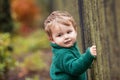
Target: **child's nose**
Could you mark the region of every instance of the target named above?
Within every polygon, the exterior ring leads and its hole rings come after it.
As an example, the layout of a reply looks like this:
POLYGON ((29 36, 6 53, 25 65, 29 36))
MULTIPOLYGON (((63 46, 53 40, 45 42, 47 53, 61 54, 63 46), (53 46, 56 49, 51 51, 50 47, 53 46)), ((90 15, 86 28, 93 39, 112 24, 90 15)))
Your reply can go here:
POLYGON ((64 35, 64 38, 67 39, 69 38, 68 35, 64 35))

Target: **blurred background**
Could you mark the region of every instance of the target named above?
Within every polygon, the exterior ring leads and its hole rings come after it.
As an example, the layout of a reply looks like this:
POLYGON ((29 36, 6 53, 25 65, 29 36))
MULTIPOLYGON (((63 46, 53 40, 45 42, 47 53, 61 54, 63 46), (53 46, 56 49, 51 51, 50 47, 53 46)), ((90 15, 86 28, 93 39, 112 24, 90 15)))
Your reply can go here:
POLYGON ((88 80, 120 80, 120 75, 119 77, 120 71, 119 72, 120 62, 119 60, 120 56, 119 52, 120 46, 120 26, 119 28, 120 22, 120 15, 119 17, 120 12, 119 7, 120 1, 118 0, 65 0, 0 0, 0 80, 51 80, 49 75, 49 71, 51 60, 52 55, 50 46, 46 35, 43 29, 44 25, 43 26, 44 21, 52 11, 57 10, 61 10, 68 11, 74 18, 77 24, 78 28, 78 42, 81 52, 84 52, 87 47, 91 46, 92 43, 95 42, 97 47, 98 53, 98 57, 90 71, 88 71, 88 80))
POLYGON ((43 24, 44 20, 52 10, 51 4, 51 0, 9 0, 3 1, 5 0, 0 0, 0 8, 2 8, 0 15, 1 20, 0 27, 0 80, 50 80, 49 73, 49 68, 51 60, 51 53, 49 43, 45 33, 43 30, 43 24))
POLYGON ((71 10, 71 11, 73 14, 75 13, 77 14, 76 19, 78 19, 80 18, 77 18, 78 14, 78 12, 76 13, 78 10, 76 3, 77 5, 77 1, 68 2, 73 5, 69 7, 68 6, 64 7, 62 6, 66 4, 67 4, 68 1, 64 1, 58 0, 59 1, 53 0, 5 0, 7 1, 1 0, 0 3, 0 48, 0 80, 50 80, 49 71, 50 64, 51 62, 51 58, 52 54, 50 48, 51 50, 48 39, 43 29, 44 25, 43 26, 44 21, 53 10, 68 10, 74 6, 75 10, 71 10))

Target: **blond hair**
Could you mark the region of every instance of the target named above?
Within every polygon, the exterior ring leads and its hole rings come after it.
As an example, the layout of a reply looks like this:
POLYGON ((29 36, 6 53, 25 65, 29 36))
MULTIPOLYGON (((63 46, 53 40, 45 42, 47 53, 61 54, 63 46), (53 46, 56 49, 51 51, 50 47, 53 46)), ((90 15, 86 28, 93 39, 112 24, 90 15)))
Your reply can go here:
POLYGON ((44 28, 46 32, 50 39, 52 39, 52 34, 51 30, 55 27, 57 23, 69 26, 70 24, 70 22, 73 26, 75 30, 77 29, 76 24, 73 18, 68 12, 64 11, 53 11, 47 18, 44 23, 44 28))

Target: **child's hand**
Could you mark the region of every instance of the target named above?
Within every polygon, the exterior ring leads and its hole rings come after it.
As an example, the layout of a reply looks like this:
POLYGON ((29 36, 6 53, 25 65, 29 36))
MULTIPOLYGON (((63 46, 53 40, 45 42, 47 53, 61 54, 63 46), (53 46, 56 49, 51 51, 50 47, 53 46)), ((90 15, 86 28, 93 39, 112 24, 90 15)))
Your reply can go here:
POLYGON ((90 51, 92 55, 96 56, 97 54, 96 49, 96 45, 92 45, 90 48, 90 51))

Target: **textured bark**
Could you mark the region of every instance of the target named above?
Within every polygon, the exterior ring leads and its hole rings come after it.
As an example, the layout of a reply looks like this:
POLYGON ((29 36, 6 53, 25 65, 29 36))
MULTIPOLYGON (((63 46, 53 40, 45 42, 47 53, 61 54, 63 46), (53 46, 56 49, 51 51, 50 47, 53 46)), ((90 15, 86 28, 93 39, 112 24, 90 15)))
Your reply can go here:
POLYGON ((106 25, 107 29, 106 27, 108 34, 108 40, 109 52, 110 64, 109 68, 110 66, 110 76, 111 80, 120 80, 120 75, 119 77, 120 73, 119 69, 120 67, 120 60, 119 62, 120 54, 119 50, 120 48, 120 25, 119 27, 120 23, 120 15, 119 17, 120 13, 120 8, 119 10, 120 6, 120 1, 118 0, 105 0, 105 9, 106 25))
POLYGON ((86 48, 92 45, 92 44, 96 44, 97 48, 97 59, 95 60, 92 68, 92 69, 88 72, 92 74, 90 76, 88 73, 88 79, 91 80, 107 80, 111 79, 109 77, 109 62, 108 55, 107 38, 107 34, 105 22, 105 16, 104 7, 103 0, 81 0, 79 1, 80 5, 81 8, 79 9, 81 18, 81 26, 83 29, 83 33, 84 39, 83 43, 84 48, 86 48))
POLYGON ((120 1, 118 0, 79 0, 79 6, 80 16, 83 18, 80 18, 81 27, 84 29, 82 29, 84 41, 82 42, 84 43, 83 45, 85 49, 87 47, 94 43, 96 44, 97 48, 97 54, 98 52, 97 58, 93 65, 93 68, 88 72, 92 75, 88 74, 88 80, 119 80, 120 78, 119 74, 120 74, 119 70, 120 64, 119 60, 118 60, 120 56, 119 51, 118 51, 120 47, 119 42, 120 44, 120 31, 119 33, 120 27, 118 27, 120 19, 119 14, 120 14, 119 5, 120 1))

